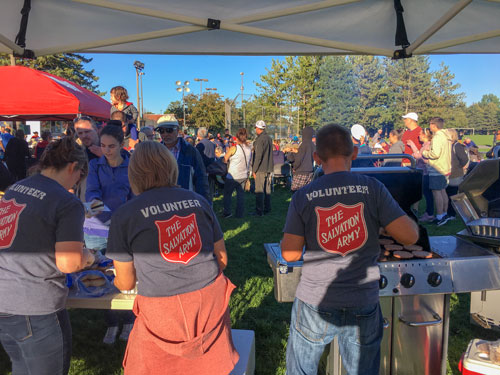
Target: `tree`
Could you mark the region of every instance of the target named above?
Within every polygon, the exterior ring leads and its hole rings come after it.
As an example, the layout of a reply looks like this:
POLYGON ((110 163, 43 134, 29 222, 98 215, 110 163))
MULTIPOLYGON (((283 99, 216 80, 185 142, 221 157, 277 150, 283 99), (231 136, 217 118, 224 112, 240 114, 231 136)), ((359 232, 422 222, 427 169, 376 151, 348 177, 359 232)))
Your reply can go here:
POLYGON ((388 85, 384 67, 379 58, 371 56, 352 56, 347 59, 353 65, 354 76, 356 80, 356 94, 359 100, 358 112, 355 121, 360 123, 366 127, 380 128, 392 120, 390 109, 390 104, 393 99, 393 95, 388 85))
POLYGON ((286 64, 285 87, 288 92, 290 100, 290 104, 299 108, 299 115, 300 127, 310 126, 314 126, 318 124, 319 113, 321 108, 321 93, 319 81, 320 75, 320 68, 322 60, 322 56, 303 56, 293 57, 290 56, 286 57, 286 64))
MULTIPOLYGON (((92 59, 79 54, 71 53, 43 56, 34 59, 28 59, 16 58, 16 65, 21 65, 45 72, 67 79, 76 84, 81 86, 102 96, 107 93, 99 91, 97 82, 99 78, 94 75, 94 70, 87 70, 84 65, 90 63, 92 59)), ((10 56, 5 54, 0 54, 0 65, 10 65, 10 56)))
POLYGON ((267 73, 265 75, 261 75, 261 82, 257 82, 256 84, 259 95, 254 104, 262 109, 268 109, 261 117, 265 122, 266 120, 264 117, 265 113, 273 115, 268 119, 272 122, 277 123, 279 115, 279 107, 285 103, 286 97, 286 77, 288 73, 286 67, 282 61, 272 59, 271 69, 266 69, 267 73), (275 110, 269 109, 274 107, 275 110))
POLYGON ((164 112, 164 114, 174 114, 177 119, 183 119, 183 113, 182 102, 180 101, 176 101, 169 103, 169 104, 167 108, 164 112))
POLYGON ((399 60, 384 59, 387 72, 387 81, 390 91, 394 96, 391 107, 391 115, 392 119, 397 126, 402 127, 401 115, 410 112, 416 112, 419 116, 419 122, 424 123, 428 122, 431 117, 436 116, 432 109, 433 105, 434 94, 432 82, 432 75, 429 62, 427 56, 415 56, 411 58, 399 60))
POLYGON ((446 127, 451 127, 462 128, 467 126, 467 120, 465 114, 465 107, 463 100, 465 95, 456 91, 460 88, 460 84, 453 84, 454 74, 449 71, 449 67, 442 63, 441 62, 439 70, 433 72, 433 88, 434 93, 431 110, 433 111, 436 116, 442 117, 445 121, 446 127))
POLYGON ((490 131, 499 129, 500 120, 500 99, 493 94, 487 94, 482 97, 480 102, 473 104, 467 108, 468 126, 477 129, 482 129, 490 131))
POLYGON ((324 58, 320 68, 320 74, 319 83, 322 99, 322 104, 319 116, 321 124, 333 122, 339 124, 349 126, 357 121, 360 104, 360 99, 356 91, 356 82, 353 67, 343 56, 328 56, 324 58))
POLYGON ((212 129, 224 129, 224 103, 218 93, 204 93, 201 98, 194 103, 190 112, 190 122, 197 127, 204 127, 212 129))

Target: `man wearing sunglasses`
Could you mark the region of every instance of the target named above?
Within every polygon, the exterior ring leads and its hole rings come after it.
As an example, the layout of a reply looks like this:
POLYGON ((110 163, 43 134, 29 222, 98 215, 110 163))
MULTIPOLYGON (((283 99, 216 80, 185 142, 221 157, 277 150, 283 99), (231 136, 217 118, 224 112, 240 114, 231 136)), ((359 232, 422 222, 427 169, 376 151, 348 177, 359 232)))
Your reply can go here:
POLYGON ((156 130, 160 135, 162 140, 161 143, 165 145, 172 153, 176 159, 178 164, 179 174, 177 183, 181 187, 189 190, 193 190, 204 197, 209 201, 208 186, 208 179, 202 157, 198 151, 181 137, 179 137, 179 125, 176 119, 172 120, 170 116, 163 116, 158 120, 156 130))

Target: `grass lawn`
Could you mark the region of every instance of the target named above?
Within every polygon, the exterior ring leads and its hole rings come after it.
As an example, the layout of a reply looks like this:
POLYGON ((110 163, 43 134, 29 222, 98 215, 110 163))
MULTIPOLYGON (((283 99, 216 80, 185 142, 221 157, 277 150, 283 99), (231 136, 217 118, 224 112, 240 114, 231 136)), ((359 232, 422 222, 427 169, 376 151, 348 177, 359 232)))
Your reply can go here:
MULTIPOLYGON (((285 350, 290 318, 291 303, 277 303, 274 298, 272 272, 267 263, 263 243, 272 242, 279 242, 291 193, 278 187, 272 196, 273 208, 272 213, 261 218, 254 217, 219 219, 224 231, 229 258, 229 263, 226 274, 237 287, 232 297, 230 305, 233 328, 248 329, 254 330, 256 334, 256 375, 284 375, 285 350)), ((104 345, 101 341, 105 331, 103 312, 96 310, 70 310, 73 333, 73 355, 70 374, 87 375, 99 375, 122 374, 121 363, 125 347, 124 343, 120 342, 113 346, 104 345)), ((458 374, 457 363, 471 338, 498 339, 500 334, 474 326, 469 323, 469 294, 452 295, 448 374, 458 374)), ((440 228, 427 224, 429 235, 447 235, 456 233, 463 227, 457 219, 440 228)), ((9 374, 10 364, 7 355, 0 348, 0 375, 9 374)), ((254 209, 254 196, 247 193, 246 200, 247 213, 254 209)), ((215 211, 220 214, 222 205, 221 196, 215 200, 215 211)))
POLYGON ((493 140, 493 135, 467 135, 466 137, 470 138, 476 145, 481 146, 479 145, 487 146, 491 147, 493 140))

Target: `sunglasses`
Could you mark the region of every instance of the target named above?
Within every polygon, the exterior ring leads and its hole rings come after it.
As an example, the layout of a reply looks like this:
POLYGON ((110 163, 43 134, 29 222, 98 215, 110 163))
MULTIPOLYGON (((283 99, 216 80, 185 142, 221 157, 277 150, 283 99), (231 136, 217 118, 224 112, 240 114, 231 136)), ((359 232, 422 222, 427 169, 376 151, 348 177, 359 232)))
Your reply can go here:
POLYGON ((171 133, 172 133, 178 129, 176 128, 159 128, 158 131, 160 134, 171 133))
POLYGON ((88 121, 92 123, 94 121, 91 117, 87 116, 79 116, 81 117, 77 117, 73 119, 73 123, 75 123, 79 121, 88 121))

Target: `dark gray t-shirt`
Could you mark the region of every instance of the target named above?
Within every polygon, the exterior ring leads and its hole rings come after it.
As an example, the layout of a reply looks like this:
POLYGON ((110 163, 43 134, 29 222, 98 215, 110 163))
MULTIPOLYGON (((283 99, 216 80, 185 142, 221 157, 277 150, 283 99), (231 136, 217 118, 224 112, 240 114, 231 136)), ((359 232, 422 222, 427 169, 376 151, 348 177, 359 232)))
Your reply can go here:
POLYGON ((55 242, 77 241, 83 242, 84 209, 80 201, 56 181, 38 174, 13 184, 0 202, 0 312, 21 315, 42 315, 55 312, 65 307, 68 290, 65 284, 65 275, 55 266, 55 242))
POLYGON ((301 279, 296 293, 296 297, 315 306, 326 308, 358 307, 378 302, 378 281, 380 276, 377 261, 380 250, 378 239, 380 227, 384 227, 405 214, 382 183, 375 179, 364 175, 347 172, 337 172, 323 176, 301 189, 293 195, 288 212, 284 232, 305 237, 305 247, 304 260, 301 279))
POLYGON ((150 297, 164 297, 198 290, 213 282, 219 273, 219 267, 214 254, 214 243, 223 238, 223 234, 212 209, 206 199, 196 193, 180 188, 156 188, 145 192, 118 208, 112 216, 106 254, 109 258, 122 262, 134 262, 138 283, 138 295, 150 297))

